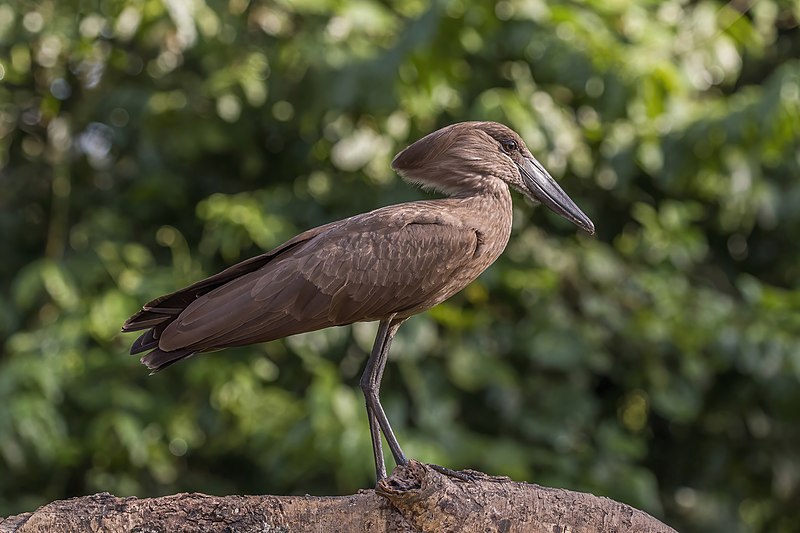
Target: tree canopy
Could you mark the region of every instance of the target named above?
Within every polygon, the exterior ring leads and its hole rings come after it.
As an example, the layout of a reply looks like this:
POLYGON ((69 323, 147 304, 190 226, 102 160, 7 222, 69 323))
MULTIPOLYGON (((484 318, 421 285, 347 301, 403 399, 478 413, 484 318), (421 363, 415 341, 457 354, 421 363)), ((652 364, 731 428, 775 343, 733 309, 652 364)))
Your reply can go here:
POLYGON ((369 435, 358 380, 375 332, 375 324, 358 324, 194 358, 154 377, 125 352, 135 337, 118 334, 121 323, 147 301, 279 244, 303 229, 391 203, 431 196, 401 181, 388 166, 395 152, 437 127, 463 120, 497 120, 513 128, 598 227, 597 237, 580 236, 570 224, 517 198, 514 234, 504 256, 464 292, 400 328, 386 374, 383 402, 408 455, 425 461, 604 495, 641 508, 681 531, 793 531, 800 519, 800 211, 800 4, 793 0, 722 1, 414 0, 102 0, 8 0, 0 6, 0 444, 0 516, 26 511, 50 500, 102 491, 145 497, 190 490, 216 494, 345 494, 373 484, 369 435))

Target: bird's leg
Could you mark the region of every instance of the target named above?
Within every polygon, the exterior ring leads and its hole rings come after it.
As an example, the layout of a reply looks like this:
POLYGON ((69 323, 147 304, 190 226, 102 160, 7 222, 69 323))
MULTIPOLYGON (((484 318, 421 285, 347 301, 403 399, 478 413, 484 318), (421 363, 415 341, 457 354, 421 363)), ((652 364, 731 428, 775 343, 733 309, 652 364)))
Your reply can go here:
POLYGON ((381 441, 380 429, 375 416, 368 404, 367 405, 367 412, 371 438, 372 442, 377 482, 386 477, 386 470, 381 441))
POLYGON ((392 340, 397 331, 404 320, 394 321, 391 317, 380 322, 375 342, 361 379, 361 387, 365 396, 376 468, 376 475, 379 481, 385 477, 386 473, 380 436, 380 431, 383 432, 396 464, 405 465, 407 461, 392 430, 387 417, 380 403, 379 395, 380 391, 380 385, 392 340))
POLYGON ((379 426, 368 389, 369 385, 373 382, 372 376, 378 375, 378 382, 382 373, 380 361, 387 335, 389 326, 391 320, 385 320, 380 323, 377 335, 370 355, 361 378, 361 386, 365 396, 368 419, 370 429, 376 473, 376 477, 378 481, 386 477, 386 471, 379 426))
POLYGON ((397 439, 394 434, 387 417, 380 402, 380 387, 387 362, 389 353, 393 338, 400 326, 406 319, 391 322, 383 348, 383 355, 381 358, 376 380, 377 386, 376 396, 377 402, 376 416, 380 426, 382 429, 395 461, 396 465, 404 465, 408 462, 400 447, 397 439))

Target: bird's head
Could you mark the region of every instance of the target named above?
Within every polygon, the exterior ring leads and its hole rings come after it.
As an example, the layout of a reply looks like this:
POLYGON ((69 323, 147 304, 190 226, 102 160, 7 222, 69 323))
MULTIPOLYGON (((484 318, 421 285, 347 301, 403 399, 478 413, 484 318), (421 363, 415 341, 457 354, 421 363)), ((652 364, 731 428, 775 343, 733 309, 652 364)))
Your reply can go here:
POLYGON ((541 203, 591 234, 595 232, 593 223, 570 198, 531 153, 519 135, 508 127, 494 122, 462 122, 445 127, 422 138, 399 153, 392 162, 392 167, 406 180, 450 194, 467 194, 498 186, 498 180, 512 187, 534 202, 541 203))

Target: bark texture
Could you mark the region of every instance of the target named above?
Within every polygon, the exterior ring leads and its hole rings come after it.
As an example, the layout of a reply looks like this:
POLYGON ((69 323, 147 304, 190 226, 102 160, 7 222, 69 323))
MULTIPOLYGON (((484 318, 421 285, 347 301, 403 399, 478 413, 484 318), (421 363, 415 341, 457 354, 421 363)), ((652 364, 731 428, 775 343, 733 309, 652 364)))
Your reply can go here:
POLYGON ((375 489, 344 497, 211 496, 195 493, 186 493, 158 498, 119 498, 107 493, 52 502, 35 511, 0 520, 0 533, 119 532, 245 532, 408 533, 486 532, 566 533, 615 532, 676 533, 671 528, 643 512, 606 498, 560 489, 547 488, 471 471, 462 472, 470 482, 445 475, 424 464, 412 461, 408 466, 398 468, 375 489))

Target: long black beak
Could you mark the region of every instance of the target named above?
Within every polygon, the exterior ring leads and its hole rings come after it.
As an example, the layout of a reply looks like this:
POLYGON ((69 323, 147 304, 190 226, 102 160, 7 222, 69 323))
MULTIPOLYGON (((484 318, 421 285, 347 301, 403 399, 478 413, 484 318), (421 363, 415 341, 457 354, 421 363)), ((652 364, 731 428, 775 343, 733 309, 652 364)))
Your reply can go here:
POLYGON ((532 199, 539 201, 556 213, 569 220, 590 234, 595 234, 595 228, 592 222, 563 190, 535 158, 524 157, 521 163, 517 163, 523 180, 528 190, 526 195, 532 199))

